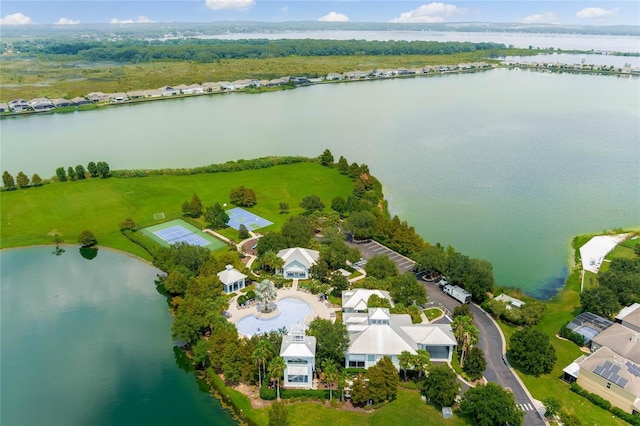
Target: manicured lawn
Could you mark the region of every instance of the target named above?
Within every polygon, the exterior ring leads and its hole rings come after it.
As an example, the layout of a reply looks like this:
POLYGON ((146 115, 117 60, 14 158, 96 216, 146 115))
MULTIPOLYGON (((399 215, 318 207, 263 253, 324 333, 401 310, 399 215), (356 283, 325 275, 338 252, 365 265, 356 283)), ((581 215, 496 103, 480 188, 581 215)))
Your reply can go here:
POLYGON ((430 308, 423 311, 428 320, 431 321, 441 316, 444 313, 438 308, 430 308))
MULTIPOLYGON (((333 408, 326 404, 303 402, 288 405, 289 411, 289 424, 299 426, 331 425, 346 426, 356 426, 419 425, 467 425, 466 421, 457 416, 451 419, 443 419, 439 410, 421 400, 419 392, 409 390, 399 389, 398 398, 393 402, 371 413, 352 412, 333 408)), ((262 412, 268 412, 268 407, 255 411, 262 412)), ((267 418, 267 414, 262 417, 267 418)))
MULTIPOLYGON (((265 169, 185 176, 158 176, 122 179, 118 178, 94 179, 54 183, 40 187, 0 193, 0 248, 50 244, 54 241, 48 234, 53 228, 60 232, 65 243, 76 244, 79 233, 87 228, 96 235, 99 245, 122 250, 147 258, 147 253, 120 234, 119 223, 129 216, 142 228, 158 222, 152 218, 154 213, 164 212, 167 220, 181 217, 181 205, 196 192, 205 207, 217 203, 229 203, 229 190, 240 185, 254 189, 259 203, 249 210, 275 223, 261 231, 278 230, 289 216, 279 214, 279 202, 288 202, 292 216, 298 214, 303 210, 297 206, 306 195, 317 194, 327 206, 336 195, 347 197, 353 188, 351 180, 337 171, 314 163, 297 163, 265 169)), ((205 227, 204 219, 189 223, 205 227)), ((237 241, 237 230, 230 235, 237 241)))

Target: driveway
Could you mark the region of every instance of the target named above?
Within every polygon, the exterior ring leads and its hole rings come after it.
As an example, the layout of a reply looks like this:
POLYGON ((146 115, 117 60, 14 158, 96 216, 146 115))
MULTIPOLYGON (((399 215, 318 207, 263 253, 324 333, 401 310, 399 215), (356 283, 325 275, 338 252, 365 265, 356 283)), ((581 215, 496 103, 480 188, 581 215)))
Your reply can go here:
MULTIPOLYGON (((544 426, 545 422, 538 413, 532 399, 512 370, 506 365, 503 356, 504 352, 502 336, 497 326, 488 315, 477 306, 472 304, 471 309, 474 316, 474 323, 479 331, 479 338, 477 346, 484 352, 487 365, 484 375, 487 380, 498 384, 505 388, 510 388, 515 397, 516 403, 525 413, 524 425, 531 426, 544 426)), ((360 248, 363 259, 367 259, 378 254, 386 255, 397 264, 400 274, 411 270, 415 262, 374 241, 358 244, 347 242, 349 246, 360 248)), ((441 291, 436 282, 429 282, 420 280, 427 290, 429 300, 431 305, 445 307, 445 313, 451 314, 456 306, 460 306, 459 302, 441 291)), ((446 316, 436 322, 451 322, 446 316)))

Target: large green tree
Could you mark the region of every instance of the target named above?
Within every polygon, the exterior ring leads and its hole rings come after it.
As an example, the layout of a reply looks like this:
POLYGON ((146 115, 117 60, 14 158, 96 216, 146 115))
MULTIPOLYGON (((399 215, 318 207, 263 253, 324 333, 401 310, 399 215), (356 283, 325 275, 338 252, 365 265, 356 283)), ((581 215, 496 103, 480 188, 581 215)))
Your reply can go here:
POLYGON ((184 201, 182 205, 182 212, 185 216, 189 216, 195 218, 200 217, 203 211, 203 207, 202 203, 200 199, 196 193, 194 193, 190 201, 184 201))
POLYGON ((377 362, 377 364, 369 368, 367 374, 369 381, 368 385, 370 390, 370 397, 374 403, 379 403, 385 401, 391 401, 395 399, 397 395, 399 381, 398 372, 390 358, 385 356, 377 362))
POLYGON ((88 163, 87 168, 88 172, 89 172, 91 177, 93 178, 98 177, 99 173, 97 166, 95 162, 92 161, 88 163))
POLYGON ((230 219, 228 215, 224 209, 219 203, 215 203, 216 205, 207 207, 204 216, 205 220, 215 229, 225 228, 230 219))
POLYGON ((490 382, 485 385, 479 385, 466 391, 462 398, 460 405, 460 410, 463 415, 471 420, 476 425, 480 426, 511 425, 518 426, 523 424, 524 412, 517 407, 513 394, 503 389, 500 385, 490 382))
POLYGON ((36 173, 35 172, 31 179, 32 186, 39 186, 42 184, 42 180, 40 176, 36 173))
POLYGON ((399 303, 408 306, 412 305, 423 306, 427 301, 427 295, 424 286, 417 281, 415 274, 408 272, 391 279, 390 293, 395 303, 399 303))
POLYGON ((254 190, 241 185, 241 186, 234 188, 230 189, 230 199, 231 203, 237 206, 246 207, 251 207, 257 204, 257 197, 254 190))
POLYGON ((447 258, 446 254, 442 248, 438 246, 427 246, 416 255, 416 267, 420 270, 426 270, 432 274, 441 274, 445 272, 447 264, 447 258))
POLYGON ((428 400, 440 407, 448 407, 453 405, 460 391, 460 384, 454 371, 445 364, 439 364, 432 367, 424 383, 424 392, 428 400))
POLYGON ((354 405, 359 406, 363 406, 367 404, 370 399, 370 388, 367 381, 367 377, 363 374, 359 374, 352 379, 351 389, 350 394, 351 401, 354 405))
POLYGON ((376 227, 376 218, 374 214, 367 210, 359 211, 350 214, 344 226, 353 234, 355 239, 364 239, 371 238, 374 234, 376 227))
POLYGON ((177 270, 174 270, 168 275, 164 281, 165 288, 169 293, 174 294, 184 294, 187 288, 190 279, 181 272, 177 270))
POLYGON ((71 166, 69 166, 67 170, 67 174, 70 180, 74 181, 75 179, 76 181, 76 173, 75 169, 71 166))
POLYGON ((313 194, 307 196, 303 198, 302 202, 300 203, 300 207, 304 209, 306 214, 309 215, 317 211, 321 211, 326 207, 318 195, 313 194))
POLYGON ((486 368, 486 361, 483 353, 481 349, 475 346, 471 348, 462 368, 463 370, 471 380, 477 380, 483 377, 483 374, 486 368))
POLYGON ((308 247, 312 238, 315 234, 315 228, 312 222, 308 217, 300 216, 292 216, 282 225, 281 234, 286 245, 285 247, 308 247))
POLYGON ((8 190, 13 190, 16 188, 15 181, 13 177, 8 171, 4 171, 2 176, 3 180, 3 186, 8 190))
POLYGON ((307 334, 316 337, 316 367, 321 369, 321 360, 332 359, 337 365, 342 365, 342 361, 344 357, 344 353, 349 343, 348 333, 344 324, 340 321, 333 322, 327 319, 315 318, 309 325, 307 334))
POLYGON ((79 234, 78 238, 78 242, 84 247, 88 247, 93 246, 97 244, 97 240, 94 234, 89 230, 84 230, 79 234))
POLYGON ((320 158, 320 163, 324 166, 332 166, 334 161, 334 157, 329 149, 325 149, 319 158, 320 158))
POLYGON ((25 188, 29 186, 29 179, 27 175, 26 175, 21 171, 17 174, 16 179, 16 181, 19 188, 25 188))
POLYGON ((612 318, 616 313, 620 311, 621 307, 614 292, 608 288, 603 286, 599 286, 586 289, 580 294, 580 300, 583 311, 593 313, 608 318, 612 318))
POLYGON ((379 279, 384 279, 398 276, 398 269, 396 264, 388 257, 384 255, 374 255, 369 259, 365 265, 365 270, 368 276, 379 279))
POLYGON ((86 172, 84 166, 80 164, 79 164, 75 166, 75 171, 78 179, 81 180, 86 178, 86 172))
POLYGON ((97 171, 101 178, 107 178, 109 175, 110 169, 109 164, 103 161, 101 161, 96 164, 96 167, 97 171))
POLYGON ((510 348, 508 352, 509 358, 525 371, 535 376, 550 373, 557 359, 556 351, 547 335, 538 330, 528 328, 516 331, 510 338, 510 348))
POLYGON ((56 170, 56 175, 58 179, 58 181, 63 182, 67 181, 67 175, 65 170, 64 167, 58 167, 56 170))
POLYGON ((345 216, 344 215, 347 211, 347 202, 344 198, 340 196, 335 196, 337 197, 334 197, 331 203, 331 209, 340 214, 341 217, 345 216))

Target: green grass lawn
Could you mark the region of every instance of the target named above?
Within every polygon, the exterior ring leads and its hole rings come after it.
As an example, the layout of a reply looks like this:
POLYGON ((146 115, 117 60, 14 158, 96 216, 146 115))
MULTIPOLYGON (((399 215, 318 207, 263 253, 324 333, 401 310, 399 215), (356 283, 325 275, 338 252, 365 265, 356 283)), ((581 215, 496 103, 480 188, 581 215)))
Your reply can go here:
MULTIPOLYGON (((229 203, 229 190, 242 184, 255 190, 258 202, 250 211, 275 223, 260 231, 278 230, 290 215, 279 215, 279 202, 289 202, 291 215, 297 215, 303 211, 298 205, 305 196, 316 193, 327 206, 336 195, 347 197, 352 191, 352 180, 335 170, 311 162, 277 166, 265 169, 184 176, 157 176, 123 179, 119 178, 95 179, 54 183, 40 187, 0 193, 0 248, 6 248, 33 245, 51 244, 53 240, 48 234, 54 228, 60 232, 65 243, 76 244, 79 233, 85 229, 91 230, 96 236, 99 245, 122 250, 147 258, 146 252, 121 235, 118 224, 130 216, 141 228, 158 223, 153 218, 153 213, 164 212, 167 220, 181 217, 181 205, 196 192, 205 207, 217 203, 229 203)), ((204 220, 200 219, 194 223, 204 228, 204 220)), ((232 230, 232 238, 238 239, 237 231, 232 230)))
MULTIPOLYGON (((452 419, 443 419, 439 410, 433 406, 422 401, 419 392, 405 389, 399 389, 398 396, 395 401, 370 413, 355 412, 338 409, 327 404, 307 402, 301 402, 288 405, 289 411, 289 424, 299 426, 331 425, 336 426, 360 426, 419 425, 447 425, 451 426, 468 425, 466 421, 455 415, 452 419)), ((269 418, 267 412, 269 408, 263 408, 255 411, 259 414, 251 417, 256 420, 269 418)), ((267 424, 268 422, 258 424, 267 424)))
POLYGON ((441 316, 444 313, 438 308, 430 308, 423 311, 428 320, 431 321, 441 316))

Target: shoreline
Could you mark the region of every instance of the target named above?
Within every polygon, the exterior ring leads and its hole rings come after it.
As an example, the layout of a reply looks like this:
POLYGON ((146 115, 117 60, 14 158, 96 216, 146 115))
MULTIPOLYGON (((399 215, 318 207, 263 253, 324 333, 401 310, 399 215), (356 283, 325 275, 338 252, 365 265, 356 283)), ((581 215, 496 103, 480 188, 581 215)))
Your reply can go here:
MULTIPOLYGON (((582 74, 636 78, 640 77, 639 72, 625 72, 620 69, 608 70, 578 69, 568 68, 549 68, 536 65, 508 63, 493 63, 481 62, 477 68, 459 68, 455 66, 444 65, 426 66, 422 69, 432 68, 421 73, 401 74, 386 76, 367 76, 355 78, 342 78, 338 80, 330 80, 325 77, 318 79, 314 78, 305 83, 265 88, 250 88, 223 90, 212 92, 190 93, 180 93, 170 96, 135 98, 124 101, 113 102, 109 100, 90 103, 85 105, 62 107, 53 107, 49 109, 36 111, 34 110, 14 112, 0 112, 0 118, 28 116, 57 113, 68 113, 92 110, 109 107, 175 99, 184 99, 194 97, 212 95, 222 95, 232 93, 259 94, 274 92, 324 84, 332 84, 414 78, 439 76, 451 74, 465 74, 498 69, 521 70, 530 70, 553 74, 582 74), (444 66, 448 70, 441 70, 444 66)), ((126 93, 137 91, 132 89, 126 93)))
MULTIPOLYGON (((14 246, 10 247, 0 248, 0 254, 6 251, 27 249, 34 248, 45 248, 49 247, 56 248, 54 247, 69 248, 80 248, 79 244, 62 243, 57 245, 55 244, 36 244, 21 246, 14 246)), ((142 262, 146 264, 159 270, 158 268, 154 266, 152 262, 137 255, 131 252, 124 250, 107 246, 96 245, 96 246, 91 247, 99 250, 101 249, 118 253, 125 255, 142 262)))

